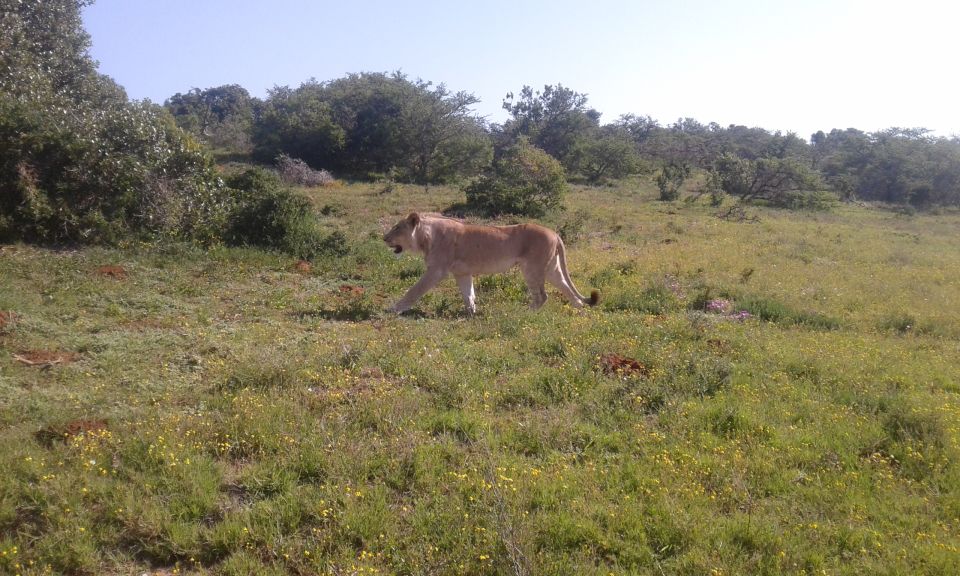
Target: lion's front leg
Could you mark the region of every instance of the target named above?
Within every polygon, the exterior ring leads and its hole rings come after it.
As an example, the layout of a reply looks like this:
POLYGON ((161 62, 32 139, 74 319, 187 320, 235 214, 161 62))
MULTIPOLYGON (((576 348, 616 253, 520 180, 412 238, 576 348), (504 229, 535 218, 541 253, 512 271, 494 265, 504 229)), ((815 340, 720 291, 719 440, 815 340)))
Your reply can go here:
POLYGON ((411 287, 401 299, 393 306, 391 310, 398 314, 400 314, 410 309, 416 301, 431 289, 435 287, 446 275, 446 271, 441 269, 432 269, 428 267, 424 275, 418 281, 415 285, 411 287))

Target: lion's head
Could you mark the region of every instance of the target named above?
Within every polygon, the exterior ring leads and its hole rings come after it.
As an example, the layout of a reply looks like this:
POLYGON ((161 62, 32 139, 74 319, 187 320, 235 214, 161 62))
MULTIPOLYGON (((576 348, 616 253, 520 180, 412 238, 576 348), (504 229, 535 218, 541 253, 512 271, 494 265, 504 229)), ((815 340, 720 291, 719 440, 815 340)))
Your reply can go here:
POLYGON ((406 250, 412 253, 416 253, 421 251, 416 235, 416 229, 420 225, 421 221, 420 215, 416 213, 410 213, 407 217, 398 222, 391 230, 384 235, 383 240, 397 255, 406 250))

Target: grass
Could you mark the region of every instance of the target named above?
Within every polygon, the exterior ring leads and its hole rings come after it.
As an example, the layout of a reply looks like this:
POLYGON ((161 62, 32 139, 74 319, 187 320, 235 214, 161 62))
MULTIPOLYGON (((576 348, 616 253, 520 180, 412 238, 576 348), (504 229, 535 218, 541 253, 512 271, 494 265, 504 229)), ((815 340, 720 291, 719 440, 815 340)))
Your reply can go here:
POLYGON ((365 184, 308 191, 317 207, 338 206, 323 217, 347 234, 349 254, 316 260, 307 272, 291 258, 256 250, 133 245, 120 249, 51 250, 21 245, 0 246, 0 485, 0 573, 21 574, 864 574, 954 574, 960 571, 960 348, 960 249, 957 214, 905 216, 851 205, 820 214, 754 209, 757 221, 722 221, 708 205, 658 202, 654 185, 637 181, 600 189, 575 188, 567 202, 581 238, 567 247, 570 271, 580 290, 601 289, 602 306, 576 312, 555 293, 539 313, 527 310, 523 282, 516 273, 477 281, 479 315, 466 318, 455 283, 449 279, 401 319, 383 312, 423 271, 422 261, 395 257, 378 240, 384 229, 411 209, 440 209, 460 200, 452 189, 397 186, 388 194, 365 184), (726 297, 746 319, 705 311, 704 302, 726 297), (605 369, 610 354, 632 369, 605 369), (16 359, 27 355, 53 361, 30 366, 16 359))

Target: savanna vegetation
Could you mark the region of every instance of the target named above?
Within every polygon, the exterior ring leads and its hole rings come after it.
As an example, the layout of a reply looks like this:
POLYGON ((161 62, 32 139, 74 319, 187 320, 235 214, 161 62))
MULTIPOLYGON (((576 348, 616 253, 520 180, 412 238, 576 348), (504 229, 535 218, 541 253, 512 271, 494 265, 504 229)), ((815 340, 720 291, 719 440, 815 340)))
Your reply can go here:
POLYGON ((426 296, 411 317, 383 313, 423 273, 420 259, 394 257, 378 238, 385 228, 414 208, 439 209, 461 198, 459 189, 398 184, 390 195, 378 184, 302 189, 321 218, 344 229, 345 255, 322 254, 308 263, 269 250, 172 244, 66 250, 7 244, 0 254, 0 467, 0 573, 383 574, 956 574, 960 557, 959 314, 957 215, 907 215, 848 205, 819 213, 755 207, 750 221, 719 219, 709 202, 664 204, 652 182, 639 180, 600 189, 576 185, 567 192, 568 212, 542 222, 568 231, 568 259, 576 284, 603 292, 599 307, 575 312, 555 292, 543 310, 531 313, 519 274, 485 277, 477 283, 479 314, 466 318, 452 279, 426 296))
POLYGON ((803 139, 762 129, 626 116, 605 125, 585 96, 559 84, 506 96, 506 122, 492 126, 473 114, 474 95, 398 74, 365 73, 274 90, 261 101, 234 84, 173 95, 163 106, 132 100, 89 59, 79 0, 0 2, 0 431, 0 574, 955 574, 960 572, 960 288, 960 142, 915 129, 834 130, 803 139), (574 311, 555 294, 540 312, 529 311, 523 280, 515 273, 478 279, 478 316, 466 317, 454 282, 445 282, 403 318, 383 312, 424 272, 421 259, 393 256, 379 236, 411 210, 453 211, 477 222, 538 221, 562 233, 573 278, 582 291, 601 290, 599 307, 574 311))

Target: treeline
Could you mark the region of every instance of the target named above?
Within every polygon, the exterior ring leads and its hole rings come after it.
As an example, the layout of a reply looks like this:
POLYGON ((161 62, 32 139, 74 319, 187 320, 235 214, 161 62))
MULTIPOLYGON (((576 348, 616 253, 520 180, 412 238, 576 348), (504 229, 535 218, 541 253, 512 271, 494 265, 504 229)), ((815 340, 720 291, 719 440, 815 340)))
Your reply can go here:
POLYGON ((894 128, 872 133, 851 129, 814 133, 809 142, 795 135, 736 125, 703 124, 688 117, 664 126, 648 116, 625 115, 608 124, 601 123, 601 114, 589 106, 587 96, 558 84, 536 91, 526 86, 517 94, 508 94, 502 103, 509 116, 503 124, 488 124, 470 110, 478 99, 465 92, 451 93, 443 86, 410 79, 401 74, 361 73, 328 82, 309 81, 297 88, 275 88, 262 100, 252 97, 241 86, 224 86, 174 95, 165 104, 180 126, 213 146, 252 154, 258 161, 270 163, 281 153, 304 160, 314 168, 331 170, 340 177, 355 179, 387 178, 422 184, 445 183, 474 177, 489 169, 492 157, 524 138, 560 162, 568 178, 594 184, 639 173, 662 175, 688 172, 692 167, 709 171, 721 191, 746 198, 780 202, 804 192, 829 190, 841 198, 921 206, 960 205, 960 140, 932 137, 927 130, 894 128))
POLYGON ((211 159, 210 149, 279 167, 290 183, 312 185, 342 179, 462 185, 468 203, 488 213, 515 212, 536 215, 556 207, 567 179, 594 184, 642 173, 654 179, 664 200, 675 199, 685 179, 696 171, 706 175, 699 190, 720 203, 725 195, 784 206, 816 206, 826 197, 871 200, 915 206, 960 206, 960 140, 933 137, 923 129, 893 129, 872 133, 849 129, 814 134, 809 142, 794 135, 740 126, 723 127, 684 118, 666 126, 647 116, 626 115, 606 124, 585 95, 558 84, 538 91, 526 86, 502 101, 508 117, 502 124, 491 124, 475 114, 476 96, 396 73, 358 73, 334 80, 273 89, 264 99, 254 98, 241 86, 229 85, 172 95, 163 105, 130 100, 120 86, 97 71, 79 13, 91 0, 51 0, 42 2, 0 1, 0 240, 59 242, 116 242, 136 236, 264 245, 306 255, 338 249, 338 238, 318 225, 307 202, 282 184, 272 170, 222 177, 211 159))

